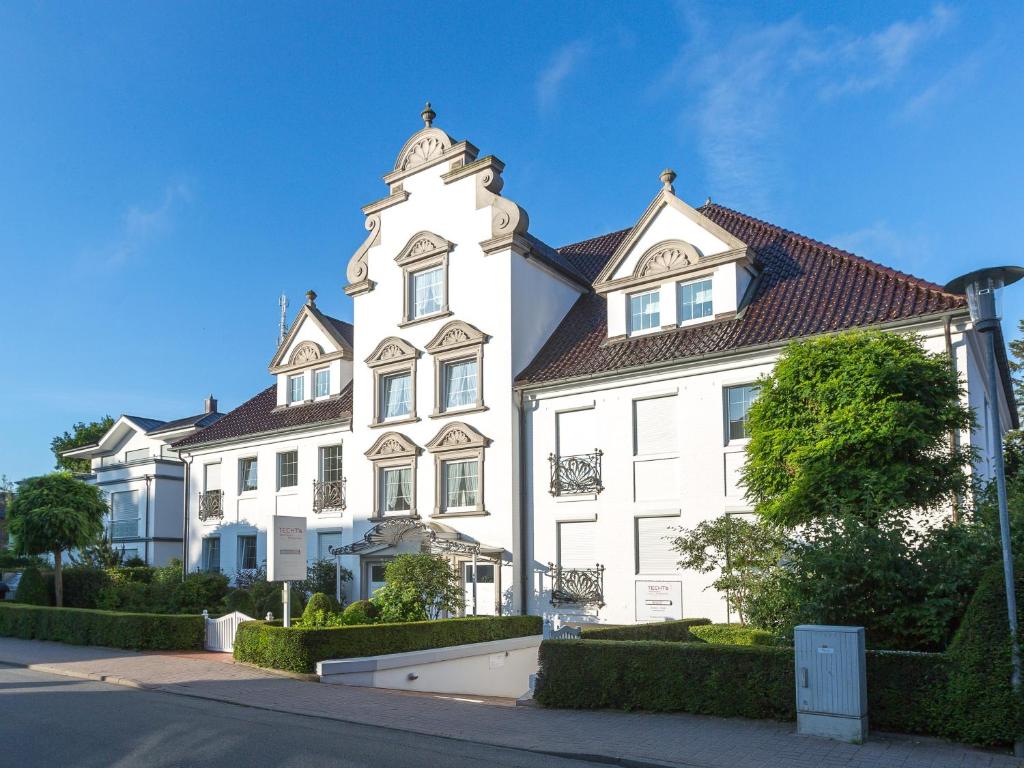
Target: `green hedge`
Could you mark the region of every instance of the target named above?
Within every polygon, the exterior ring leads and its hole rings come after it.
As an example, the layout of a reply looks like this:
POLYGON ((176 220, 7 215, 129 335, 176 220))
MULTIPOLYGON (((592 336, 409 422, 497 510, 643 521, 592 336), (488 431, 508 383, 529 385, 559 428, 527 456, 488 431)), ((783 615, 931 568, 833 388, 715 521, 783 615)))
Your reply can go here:
POLYGON ((278 622, 247 621, 240 625, 234 643, 234 655, 237 660, 262 666, 303 673, 313 672, 318 661, 405 652, 542 634, 542 619, 534 616, 460 618, 395 624, 360 625, 323 629, 285 628, 278 622))
POLYGON ((690 633, 695 639, 706 643, 732 645, 757 646, 766 646, 781 645, 779 638, 767 631, 739 624, 707 624, 690 627, 690 633))
POLYGON ((870 651, 866 651, 866 667, 868 702, 868 720, 871 728, 901 732, 948 736, 944 723, 945 690, 949 674, 949 661, 945 654, 896 651, 870 651))
POLYGON ((85 609, 48 607, 0 603, 0 635, 26 639, 49 640, 81 645, 96 645, 139 650, 200 650, 204 647, 205 627, 203 616, 195 615, 166 615, 135 613, 122 613, 85 609))
POLYGON ((681 642, 690 642, 694 640, 689 629, 694 626, 711 624, 710 620, 705 618, 685 618, 680 620, 634 625, 612 625, 606 626, 596 625, 582 626, 581 631, 581 638, 587 640, 611 640, 634 641, 654 640, 681 642))

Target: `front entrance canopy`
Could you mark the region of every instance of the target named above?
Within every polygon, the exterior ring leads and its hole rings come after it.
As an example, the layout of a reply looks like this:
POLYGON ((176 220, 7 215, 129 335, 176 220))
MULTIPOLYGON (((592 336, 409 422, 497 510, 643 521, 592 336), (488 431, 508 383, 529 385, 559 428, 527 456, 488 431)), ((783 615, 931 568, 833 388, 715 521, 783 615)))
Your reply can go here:
POLYGON ((503 549, 495 547, 488 547, 476 542, 464 539, 460 533, 452 528, 436 522, 423 523, 410 518, 398 518, 391 520, 383 520, 375 525, 359 540, 345 546, 328 548, 331 555, 364 555, 397 546, 403 539, 420 538, 422 550, 438 554, 467 555, 479 557, 496 562, 500 561, 503 549))

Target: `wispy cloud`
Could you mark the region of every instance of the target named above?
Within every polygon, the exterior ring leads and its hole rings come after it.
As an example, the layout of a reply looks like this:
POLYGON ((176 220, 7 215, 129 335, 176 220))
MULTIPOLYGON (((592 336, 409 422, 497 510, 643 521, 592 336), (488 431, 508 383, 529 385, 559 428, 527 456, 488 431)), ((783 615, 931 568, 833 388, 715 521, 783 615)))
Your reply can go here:
POLYGON ((191 202, 192 192, 190 184, 182 179, 166 185, 159 203, 148 207, 138 204, 131 206, 123 213, 119 232, 113 243, 99 254, 93 254, 93 258, 98 256, 107 267, 120 266, 135 259, 153 242, 172 227, 175 216, 181 207, 191 202))
MULTIPOLYGON (((679 52, 655 81, 649 94, 656 99, 680 99, 688 106, 678 114, 684 126, 694 132, 698 152, 707 169, 713 195, 739 206, 749 206, 768 216, 772 199, 787 176, 783 146, 787 124, 808 108, 807 100, 827 104, 860 94, 889 89, 910 79, 908 73, 916 59, 955 25, 958 14, 942 4, 918 18, 893 22, 869 34, 857 35, 838 27, 811 28, 800 16, 719 38, 717 28, 707 23, 691 3, 679 8, 686 39, 679 52)), ((903 110, 922 110, 943 91, 941 80, 920 91, 903 110)))
POLYGON ((579 69, 589 55, 592 46, 587 41, 574 41, 563 46, 557 50, 539 76, 536 85, 536 94, 538 106, 542 112, 547 112, 554 108, 559 98, 563 85, 568 78, 579 69))

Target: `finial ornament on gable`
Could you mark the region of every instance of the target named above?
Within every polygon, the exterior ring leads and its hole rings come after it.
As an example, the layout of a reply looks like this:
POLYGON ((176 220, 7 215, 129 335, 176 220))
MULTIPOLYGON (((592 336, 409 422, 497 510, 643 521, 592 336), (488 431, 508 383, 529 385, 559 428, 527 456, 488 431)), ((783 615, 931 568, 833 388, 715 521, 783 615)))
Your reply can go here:
POLYGON ((430 128, 436 116, 436 114, 432 108, 430 102, 427 101, 424 109, 421 114, 425 127, 430 128))
POLYGON ((674 170, 667 168, 661 172, 660 179, 663 184, 663 189, 668 192, 674 193, 673 181, 678 177, 674 170))
POLYGON ((307 306, 315 307, 315 303, 317 296, 316 292, 311 289, 306 292, 307 306))

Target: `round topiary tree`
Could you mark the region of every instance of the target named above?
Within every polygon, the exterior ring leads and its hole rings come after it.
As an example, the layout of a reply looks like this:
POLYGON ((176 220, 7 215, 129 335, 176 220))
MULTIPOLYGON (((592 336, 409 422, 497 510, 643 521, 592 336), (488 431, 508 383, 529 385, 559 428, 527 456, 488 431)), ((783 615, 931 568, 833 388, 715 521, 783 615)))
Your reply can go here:
POLYGON ((379 611, 376 605, 370 600, 360 600, 352 603, 344 609, 342 617, 344 624, 370 624, 375 622, 379 615, 379 611))
POLYGON ((304 624, 312 624, 317 613, 319 612, 321 616, 332 614, 340 613, 340 606, 334 598, 322 592, 316 592, 310 598, 302 613, 302 620, 304 624))
POLYGON ((46 606, 50 605, 49 592, 46 580, 38 568, 34 566, 28 566, 22 571, 14 598, 15 602, 26 604, 46 606))

